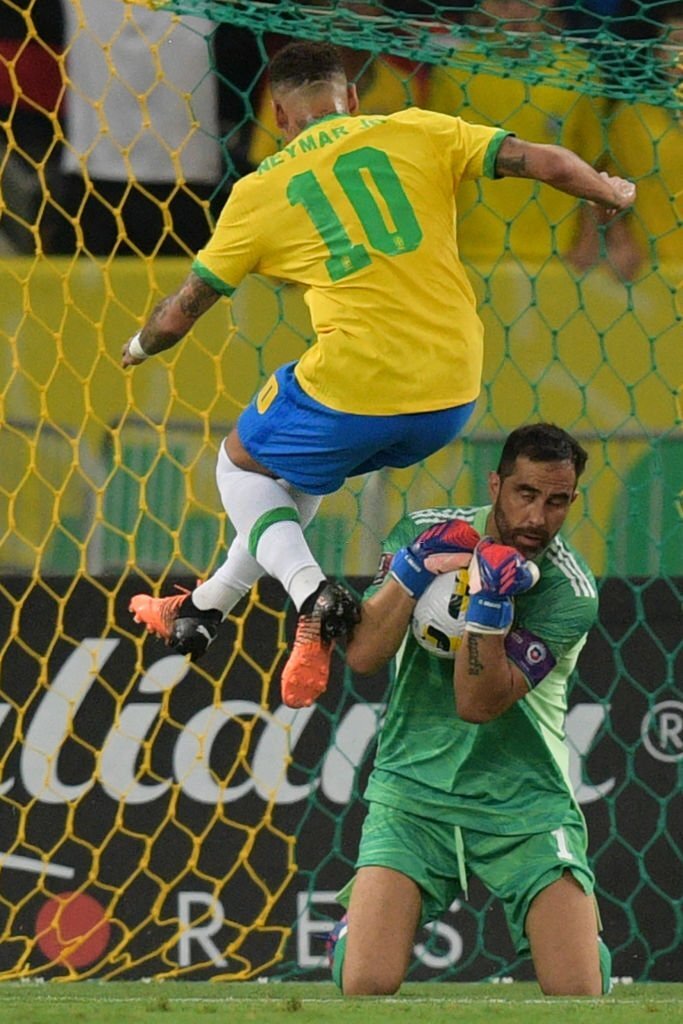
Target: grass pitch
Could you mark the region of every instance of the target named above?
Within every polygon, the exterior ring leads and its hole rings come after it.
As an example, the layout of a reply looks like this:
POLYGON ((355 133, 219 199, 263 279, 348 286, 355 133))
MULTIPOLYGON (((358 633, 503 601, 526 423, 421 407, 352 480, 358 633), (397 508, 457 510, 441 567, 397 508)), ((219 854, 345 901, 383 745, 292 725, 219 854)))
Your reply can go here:
POLYGON ((10 982, 0 983, 0 1021, 14 1024, 114 1024, 220 1024, 338 1024, 341 1016, 345 1024, 448 1024, 453 1021, 474 1024, 546 1024, 653 1024, 683 1021, 683 983, 617 985, 612 995, 602 998, 544 998, 534 983, 497 984, 407 983, 396 998, 343 999, 330 983, 243 983, 82 981, 65 983, 10 982))

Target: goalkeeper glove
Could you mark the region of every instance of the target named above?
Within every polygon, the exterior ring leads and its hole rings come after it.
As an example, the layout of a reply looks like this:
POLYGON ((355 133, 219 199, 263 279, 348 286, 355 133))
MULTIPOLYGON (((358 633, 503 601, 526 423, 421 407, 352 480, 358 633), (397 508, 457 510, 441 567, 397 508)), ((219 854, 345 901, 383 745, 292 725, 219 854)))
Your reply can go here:
POLYGON ((467 631, 485 634, 506 634, 512 624, 514 611, 512 596, 530 590, 539 579, 540 573, 535 563, 528 561, 513 547, 497 543, 490 537, 483 537, 475 548, 469 570, 469 582, 470 596, 465 618, 467 631))
POLYGON ((419 599, 436 575, 466 566, 480 538, 479 534, 470 524, 458 519, 452 519, 436 525, 423 532, 409 545, 400 549, 393 556, 390 573, 412 597, 419 599))

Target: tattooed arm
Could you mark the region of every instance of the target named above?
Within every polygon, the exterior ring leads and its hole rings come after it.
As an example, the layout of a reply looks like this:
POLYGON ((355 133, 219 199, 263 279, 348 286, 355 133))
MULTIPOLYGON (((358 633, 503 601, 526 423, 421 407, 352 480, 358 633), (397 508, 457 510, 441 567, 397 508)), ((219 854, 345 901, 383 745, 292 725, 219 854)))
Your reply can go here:
POLYGON ((523 673, 507 658, 504 635, 484 635, 466 630, 455 660, 454 680, 456 707, 459 717, 468 722, 479 724, 495 719, 530 691, 523 673))
POLYGON ((212 288, 192 271, 176 292, 164 298, 157 304, 143 328, 123 346, 122 363, 123 368, 140 364, 146 357, 160 352, 173 346, 184 337, 198 319, 221 297, 221 293, 212 288))
POLYGON ((561 146, 530 143, 508 135, 499 148, 496 160, 496 173, 498 177, 518 177, 539 180, 571 195, 588 200, 601 206, 611 215, 630 207, 635 200, 636 188, 632 182, 597 171, 575 153, 561 146))

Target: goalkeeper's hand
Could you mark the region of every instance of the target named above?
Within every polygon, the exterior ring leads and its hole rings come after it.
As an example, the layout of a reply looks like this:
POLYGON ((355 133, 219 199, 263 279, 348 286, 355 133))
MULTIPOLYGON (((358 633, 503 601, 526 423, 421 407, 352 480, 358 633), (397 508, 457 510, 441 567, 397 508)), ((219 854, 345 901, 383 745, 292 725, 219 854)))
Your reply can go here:
POLYGON ((466 627, 469 631, 484 634, 506 634, 512 624, 514 611, 512 596, 530 590, 541 576, 535 563, 525 559, 518 550, 513 547, 497 543, 490 537, 483 537, 474 550, 469 571, 469 601, 465 616, 466 627))
POLYGON ((436 575, 467 566, 480 539, 480 535, 470 524, 458 519, 452 519, 436 525, 423 532, 409 545, 396 552, 392 560, 390 573, 413 598, 419 598, 436 575))

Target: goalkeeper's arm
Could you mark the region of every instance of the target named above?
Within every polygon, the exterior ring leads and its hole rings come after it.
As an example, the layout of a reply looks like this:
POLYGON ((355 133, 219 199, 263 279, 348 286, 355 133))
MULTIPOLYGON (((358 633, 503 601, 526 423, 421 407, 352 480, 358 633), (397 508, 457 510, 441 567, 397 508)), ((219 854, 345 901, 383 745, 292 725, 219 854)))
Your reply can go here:
POLYGON ((538 582, 539 572, 534 563, 527 561, 515 548, 497 543, 491 537, 483 537, 475 547, 470 566, 470 591, 463 642, 456 655, 454 671, 456 711, 463 720, 478 724, 495 719, 530 691, 526 675, 507 657, 506 638, 513 621, 514 612, 513 597, 530 589, 538 582))
POLYGON ((353 636, 347 641, 345 653, 347 664, 352 671, 361 675, 371 675, 379 671, 395 656, 405 637, 416 601, 393 577, 388 576, 380 589, 362 602, 360 622, 354 627, 353 636))
POLYGON ((122 347, 122 364, 124 368, 137 365, 148 357, 173 346, 185 336, 199 318, 221 297, 221 293, 214 289, 192 271, 176 292, 162 299, 154 308, 146 324, 122 347))
POLYGON ((455 660, 454 679, 457 715, 465 721, 480 724, 497 718, 517 701, 529 693, 529 685, 521 670, 507 658, 504 634, 482 634, 466 630, 455 660))
POLYGON ((395 655, 403 641, 417 600, 438 574, 468 565, 480 537, 468 522, 453 518, 437 524, 420 533, 410 545, 401 548, 390 556, 390 561, 383 555, 376 580, 383 579, 382 587, 364 602, 361 608, 361 619, 346 647, 347 663, 352 670, 361 674, 371 674, 379 670, 395 655))

